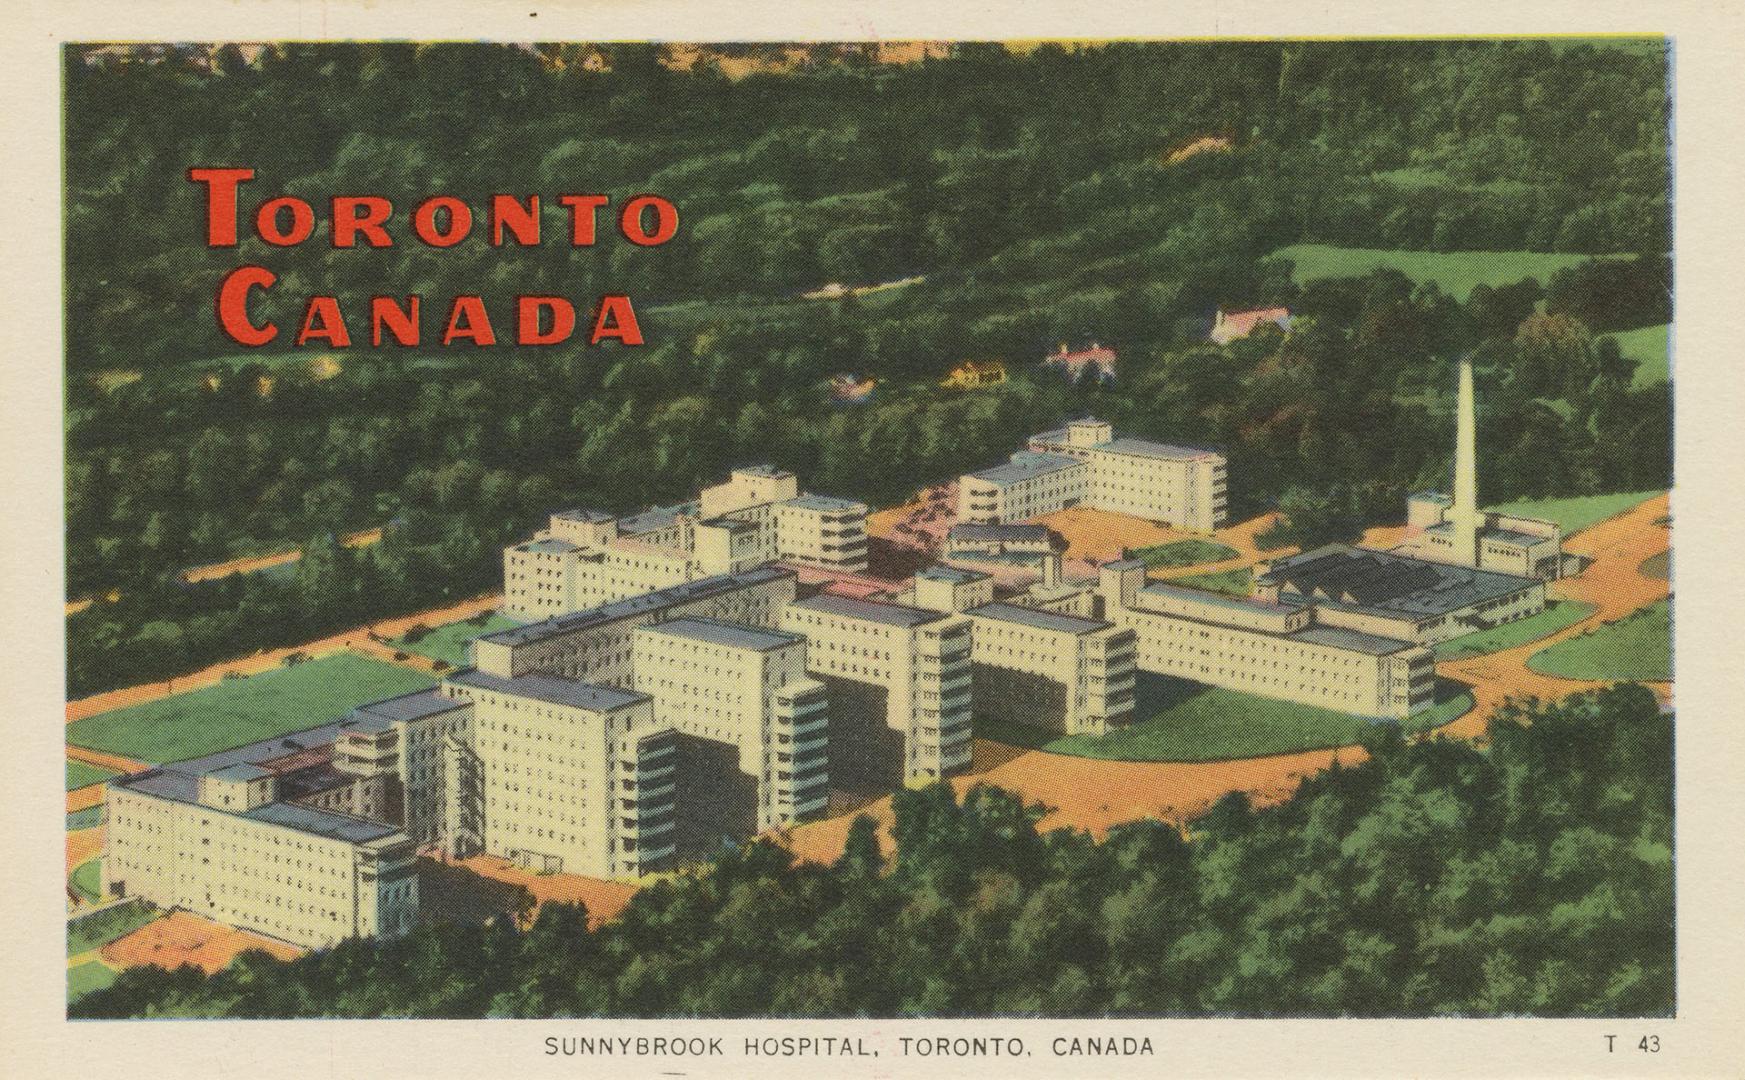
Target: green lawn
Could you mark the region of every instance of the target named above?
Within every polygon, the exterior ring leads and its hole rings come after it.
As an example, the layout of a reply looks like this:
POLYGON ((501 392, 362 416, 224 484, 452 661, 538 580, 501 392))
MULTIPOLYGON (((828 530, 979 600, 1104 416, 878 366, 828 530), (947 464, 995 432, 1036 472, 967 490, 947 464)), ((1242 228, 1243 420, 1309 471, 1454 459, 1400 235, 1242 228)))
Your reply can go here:
POLYGON ((159 912, 138 901, 131 901, 67 922, 67 956, 73 956, 94 949, 125 936, 154 921, 160 916, 159 912))
POLYGON ((1474 632, 1439 643, 1433 649, 1437 661, 1455 660, 1504 650, 1548 636, 1587 617, 1596 609, 1594 605, 1572 600, 1548 600, 1544 611, 1523 619, 1499 625, 1489 630, 1474 632))
POLYGON ((1671 550, 1646 558, 1639 566, 1639 571, 1643 576, 1665 580, 1669 580, 1671 575, 1671 550))
POLYGON ((69 759, 66 762, 66 790, 70 791, 109 779, 117 775, 114 771, 91 765, 81 761, 69 759))
POLYGON ((1299 285, 1323 278, 1365 276, 1377 268, 1397 269, 1416 283, 1433 282, 1463 304, 1474 286, 1481 283, 1496 287, 1533 277, 1545 285, 1555 271, 1584 263, 1593 256, 1581 254, 1521 252, 1442 252, 1349 248, 1315 244, 1299 244, 1277 249, 1270 257, 1290 259, 1294 265, 1292 277, 1299 285))
POLYGON ((464 620, 434 629, 414 642, 403 637, 390 642, 396 649, 438 660, 443 660, 456 667, 464 666, 468 662, 466 645, 473 639, 482 635, 521 625, 517 621, 492 613, 487 620, 464 620))
POLYGON ((1246 596, 1251 593, 1252 573, 1248 567, 1241 567, 1215 573, 1191 575, 1168 579, 1168 583, 1207 590, 1235 596, 1246 596))
POLYGON ((1527 499, 1491 506, 1487 510, 1554 521, 1558 524, 1565 538, 1598 522, 1624 512, 1641 503, 1663 493, 1657 490, 1637 492, 1537 500, 1527 499))
POLYGON ((101 897, 101 876, 100 859, 93 858, 77 866, 69 876, 69 881, 74 891, 89 902, 97 902, 101 897))
POLYGON ((84 808, 66 815, 66 829, 70 832, 95 827, 103 823, 103 809, 101 805, 84 808))
POLYGON ((1193 539, 1136 549, 1132 555, 1145 562, 1148 567, 1176 567, 1215 562, 1237 557, 1239 552, 1220 543, 1193 539))
POLYGON ((405 667, 348 654, 339 654, 89 717, 68 725, 67 740, 74 745, 158 763, 195 757, 341 719, 357 705, 430 687, 434 681, 405 667))
POLYGON ((106 988, 115 981, 119 973, 101 962, 93 960, 81 963, 68 969, 68 1000, 69 1004, 95 990, 106 988))
POLYGON ((1632 384, 1639 388, 1670 380, 1668 339, 1669 325, 1659 325, 1607 335, 1615 339, 1622 355, 1638 361, 1632 384))
POLYGON ((1663 600, 1647 606, 1613 623, 1602 625, 1580 635, 1555 644, 1529 658, 1527 667, 1544 674, 1574 679, 1663 681, 1672 678, 1670 601, 1663 600))
MULTIPOLYGON (((1110 760, 1185 762, 1231 760, 1273 754, 1333 748, 1357 743, 1373 720, 1322 708, 1295 704, 1163 676, 1140 673, 1135 715, 1148 717, 1124 731, 1101 737, 1083 735, 1062 737, 1022 725, 976 720, 977 736, 1068 755, 1110 760)), ((1436 705, 1401 725, 1408 731, 1423 731, 1443 725, 1471 709, 1474 700, 1459 683, 1439 679, 1436 705)))

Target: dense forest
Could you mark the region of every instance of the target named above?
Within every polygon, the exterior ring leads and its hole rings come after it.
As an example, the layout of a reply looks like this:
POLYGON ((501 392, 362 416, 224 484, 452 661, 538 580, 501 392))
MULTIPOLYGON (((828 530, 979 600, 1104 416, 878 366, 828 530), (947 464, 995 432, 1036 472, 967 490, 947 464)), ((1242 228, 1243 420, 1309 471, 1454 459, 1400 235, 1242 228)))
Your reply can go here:
POLYGON ((68 50, 67 59, 68 595, 121 595, 69 619, 70 689, 86 694, 474 592, 498 575, 498 547, 562 505, 624 510, 681 497, 738 461, 767 460, 798 470, 811 488, 886 503, 1002 455, 1028 433, 1091 410, 1150 437, 1221 446, 1230 457, 1232 515, 1285 505, 1299 537, 1324 537, 1399 515, 1403 491, 1444 483, 1452 421, 1438 405, 1458 356, 1476 349, 1484 382, 1485 498, 1641 489, 1669 482, 1670 390, 1631 386, 1631 364, 1601 332, 1665 323, 1670 316, 1666 63, 1663 51, 1524 42, 1128 44, 1019 52, 970 43, 914 65, 879 65, 826 49, 794 70, 729 79, 707 60, 681 70, 654 46, 286 45, 263 50, 68 50), (678 239, 643 249, 603 231, 600 244, 392 249, 272 248, 248 233, 238 249, 205 248, 203 193, 184 176, 190 164, 256 167, 258 197, 382 193, 402 208, 439 191, 479 203, 498 190, 545 196, 547 237, 567 237, 560 192, 662 193, 680 208, 678 239), (500 313, 516 293, 633 296, 647 346, 345 350, 246 352, 220 334, 210 308, 219 277, 244 261, 272 266, 281 281, 255 308, 295 327, 308 294, 333 292, 353 312, 372 294, 422 295, 440 311, 454 294, 478 292, 500 313), (1299 242, 1432 251, 1532 251, 1624 256, 1458 298, 1391 272, 1298 285, 1276 249, 1299 242), (177 571, 200 562, 301 544, 318 556, 294 574, 190 587, 177 571), (1110 387, 1066 386, 1034 369, 1058 341, 1117 347, 1121 379, 1110 387), (1288 303, 1295 332, 1210 347, 1203 334, 1215 308, 1288 303), (1004 358, 1018 377, 992 391, 956 395, 934 385, 957 362, 1004 358), (882 380, 871 405, 831 409, 823 384, 840 371, 882 380), (867 285, 917 276, 905 287, 813 300, 800 295, 828 283, 867 285), (332 536, 384 525, 387 542, 353 554, 332 536), (1211 137, 1224 148, 1179 158, 1178 149, 1211 137))
POLYGON ((73 1016, 365 1017, 1158 1015, 1373 1016, 1670 1016, 1674 1005, 1671 722, 1646 688, 1628 685, 1551 704, 1506 709, 1492 722, 1487 750, 1456 740, 1405 741, 1387 724, 1369 738, 1370 760, 1304 780, 1295 799, 1261 810, 1232 794, 1183 831, 1153 820, 1115 827, 1101 844, 1077 830, 1036 831, 1040 811, 995 788, 973 788, 958 803, 947 784, 896 795, 895 857, 883 857, 869 817, 857 820, 844 854, 833 866, 802 864, 765 839, 638 893, 617 919, 590 933, 582 908, 548 904, 524 930, 506 915, 484 925, 430 924, 397 941, 356 940, 285 963, 253 952, 209 979, 195 969, 133 968, 70 1007, 73 1016))

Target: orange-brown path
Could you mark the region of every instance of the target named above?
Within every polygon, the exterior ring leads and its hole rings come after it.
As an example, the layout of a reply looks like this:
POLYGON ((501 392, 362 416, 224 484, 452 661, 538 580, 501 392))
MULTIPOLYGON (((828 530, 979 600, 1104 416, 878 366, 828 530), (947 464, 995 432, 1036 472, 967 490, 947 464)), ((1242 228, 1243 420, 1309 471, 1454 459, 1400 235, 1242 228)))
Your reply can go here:
MULTIPOLYGON (((1002 788, 1047 808, 1039 826, 1044 829, 1069 827, 1087 830, 1099 838, 1113 825, 1149 817, 1179 823, 1197 815, 1231 791, 1245 791, 1257 804, 1268 805, 1290 798, 1301 779, 1324 770, 1336 757, 1344 764, 1356 764, 1367 756, 1359 747, 1229 761, 1192 764, 1106 761, 1037 751, 1024 752, 988 770, 952 779, 953 788, 960 794, 979 782, 1002 788)), ((894 820, 889 796, 851 814, 798 826, 782 838, 793 852, 812 861, 832 861, 841 854, 852 820, 861 813, 874 817, 880 827, 880 840, 888 854, 894 846, 889 833, 894 820)), ((978 739, 978 758, 985 745, 978 739)))
POLYGON ((66 835, 66 870, 69 874, 78 866, 103 854, 104 828, 100 826, 70 831, 66 835))
POLYGON ((591 925, 597 925, 617 916, 637 890, 637 885, 565 873, 539 874, 521 868, 508 860, 492 856, 473 856, 453 863, 488 878, 526 887, 533 896, 537 906, 548 902, 569 903, 580 901, 586 905, 591 925))
MULTIPOLYGON (((1148 816, 1178 822, 1198 815, 1227 793, 1239 790, 1261 805, 1289 798, 1302 778, 1324 770, 1334 758, 1353 765, 1366 757, 1360 747, 1199 764, 1112 762, 1034 751, 1018 751, 977 740, 976 762, 1005 760, 952 782, 960 792, 978 781, 999 786, 1048 808, 1042 828, 1075 827, 1100 835, 1112 825, 1148 816)), ((1476 707, 1435 733, 1461 737, 1481 737, 1490 718, 1507 697, 1533 695, 1549 700, 1605 684, 1540 676, 1525 667, 1526 657, 1599 621, 1612 621, 1666 596, 1668 582, 1639 573, 1642 560, 1669 548, 1670 532, 1653 522, 1666 513, 1667 496, 1661 495, 1566 539, 1564 550, 1594 559, 1581 576, 1553 583, 1552 594, 1594 604, 1597 611, 1581 622, 1528 644, 1484 656, 1438 665, 1438 673, 1471 684, 1476 707)), ((810 860, 829 861, 840 855, 853 814, 799 826, 781 837, 793 851, 810 860)), ((882 842, 890 849, 891 801, 886 797, 860 810, 880 821, 882 842)), ((1364 540, 1383 546, 1396 530, 1374 530, 1364 540)), ((1663 697, 1670 695, 1670 684, 1656 684, 1663 697)))
MULTIPOLYGON (((1669 581, 1640 573, 1641 561, 1670 549, 1671 530, 1653 523, 1668 512, 1669 496, 1662 494, 1571 536, 1563 544, 1565 552, 1593 559, 1580 575, 1553 582, 1548 591, 1554 598, 1574 600, 1591 605, 1596 609, 1584 619, 1533 642, 1489 654, 1438 664, 1438 674, 1467 683, 1473 690, 1478 707, 1440 730, 1447 734, 1470 738, 1482 735, 1488 719, 1506 698, 1531 696, 1549 700, 1606 685, 1606 681, 1566 679, 1535 672, 1526 665, 1530 657, 1553 644, 1628 615, 1669 595, 1669 581)), ((1649 684, 1664 699, 1670 699, 1670 683, 1649 684)))
MULTIPOLYGON (((248 573, 297 561, 301 554, 299 548, 285 551, 256 556, 245 557, 193 567, 183 571, 182 576, 185 581, 192 583, 207 581, 241 573, 248 573)), ((365 546, 379 542, 382 530, 378 527, 347 534, 340 539, 344 546, 353 548, 365 546)))
POLYGON ((305 951, 296 946, 247 931, 224 926, 185 911, 175 911, 99 949, 102 959, 116 966, 129 967, 152 964, 172 970, 190 963, 211 975, 222 970, 241 952, 253 949, 263 950, 283 960, 295 959, 305 951))
MULTIPOLYGON (((250 675, 278 668, 287 656, 297 652, 315 658, 351 649, 365 652, 370 631, 387 638, 397 638, 418 623, 433 626, 455 622, 497 608, 502 595, 495 593, 476 597, 445 607, 380 621, 304 644, 261 652, 245 658, 215 664, 199 671, 170 680, 120 689, 69 702, 66 708, 66 722, 216 684, 230 672, 250 675)), ((375 649, 369 649, 370 655, 379 655, 375 649)))
POLYGON ((67 792, 66 797, 66 812, 70 814, 80 810, 101 804, 104 800, 104 786, 101 782, 83 787, 67 792))
MULTIPOLYGON (((190 583, 202 582, 242 573, 248 573, 300 560, 299 548, 262 555, 245 557, 188 568, 181 572, 182 579, 190 583)), ((379 542, 382 530, 378 527, 346 534, 340 541, 346 547, 361 547, 379 542)), ((66 601, 65 614, 70 616, 91 606, 93 601, 90 597, 66 601)), ((119 592, 113 591, 106 597, 111 603, 119 599, 119 592)))

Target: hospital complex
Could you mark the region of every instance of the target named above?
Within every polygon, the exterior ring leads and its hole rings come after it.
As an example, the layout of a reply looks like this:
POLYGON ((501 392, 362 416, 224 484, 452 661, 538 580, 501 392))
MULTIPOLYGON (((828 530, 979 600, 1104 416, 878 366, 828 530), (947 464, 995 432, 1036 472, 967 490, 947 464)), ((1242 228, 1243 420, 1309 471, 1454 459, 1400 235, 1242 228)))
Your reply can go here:
POLYGON ((1413 495, 1407 508, 1412 538, 1390 551, 1336 544, 1256 565, 1250 595, 1232 596, 1149 580, 1144 562, 1124 556, 1067 581, 1062 537, 1031 519, 1077 505, 1209 533, 1226 522, 1226 462, 1218 452, 1125 436, 1093 418, 1034 436, 1005 463, 960 478, 957 518, 937 561, 898 581, 869 575, 865 503, 802 492, 795 474, 763 465, 740 468, 690 502, 621 516, 584 508, 557 512, 537 535, 504 550, 504 611, 520 625, 475 639, 469 663, 430 689, 359 707, 338 722, 111 781, 103 888, 315 948, 355 936, 404 934, 419 912, 417 854, 502 856, 532 870, 631 879, 707 859, 724 845, 851 808, 906 784, 924 784, 969 769, 976 716, 1066 735, 1103 736, 1136 722, 1135 685, 1142 671, 1368 717, 1404 719, 1434 702, 1433 644, 1543 610, 1546 581, 1564 571, 1557 526, 1479 510, 1470 365, 1461 363, 1454 493, 1413 495))

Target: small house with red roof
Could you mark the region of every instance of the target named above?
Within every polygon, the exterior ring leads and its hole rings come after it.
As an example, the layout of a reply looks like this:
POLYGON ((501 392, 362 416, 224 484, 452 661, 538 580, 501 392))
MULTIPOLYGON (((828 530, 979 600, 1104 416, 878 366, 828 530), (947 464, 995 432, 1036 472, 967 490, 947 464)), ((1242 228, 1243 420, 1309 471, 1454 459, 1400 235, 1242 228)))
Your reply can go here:
POLYGON ((1291 318, 1288 308, 1279 307, 1236 312, 1227 312, 1221 309, 1217 312, 1213 326, 1208 336, 1210 341, 1221 345, 1247 337, 1259 326, 1264 323, 1275 324, 1288 333, 1290 328, 1291 318))
POLYGON ((1058 351, 1045 357, 1042 363, 1043 367, 1058 370, 1068 381, 1076 384, 1087 370, 1095 370, 1099 381, 1107 382, 1115 379, 1117 356, 1116 351, 1093 342, 1090 348, 1070 352, 1065 342, 1061 344, 1058 351))

